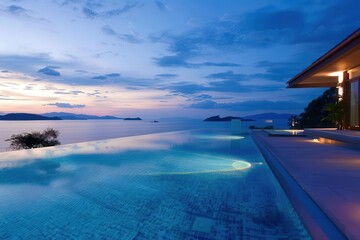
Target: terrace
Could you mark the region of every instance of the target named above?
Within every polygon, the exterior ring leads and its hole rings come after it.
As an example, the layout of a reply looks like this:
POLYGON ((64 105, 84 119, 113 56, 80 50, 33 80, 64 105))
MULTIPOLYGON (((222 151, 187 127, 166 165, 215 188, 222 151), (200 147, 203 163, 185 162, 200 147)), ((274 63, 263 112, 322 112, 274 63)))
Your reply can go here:
MULTIPOLYGON (((315 204, 321 208, 323 215, 315 214, 311 214, 311 209, 303 203, 296 203, 294 204, 310 233, 314 236, 327 238, 338 231, 332 230, 327 229, 333 222, 340 232, 350 239, 359 239, 360 237, 360 166, 360 152, 358 147, 354 148, 344 142, 334 141, 315 141, 311 138, 287 137, 277 137, 271 136, 264 131, 254 131, 252 134, 267 161, 272 165, 271 161, 278 163, 282 166, 290 177, 305 191, 308 196, 315 204), (331 222, 322 223, 325 218, 329 218, 331 222)), ((317 136, 336 137, 336 139, 350 139, 358 141, 360 137, 357 132, 352 131, 312 130, 305 131, 317 136)), ((286 189, 289 196, 293 196, 295 193, 285 186, 283 181, 282 185, 286 189)))

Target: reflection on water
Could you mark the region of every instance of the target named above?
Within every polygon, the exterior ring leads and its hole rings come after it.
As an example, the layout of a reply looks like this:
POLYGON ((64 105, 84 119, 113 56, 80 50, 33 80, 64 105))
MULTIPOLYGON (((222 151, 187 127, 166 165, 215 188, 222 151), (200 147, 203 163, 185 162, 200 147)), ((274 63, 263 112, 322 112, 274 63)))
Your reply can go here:
POLYGON ((61 177, 68 177, 67 175, 59 171, 61 164, 51 161, 47 161, 35 160, 34 162, 30 163, 20 166, 13 166, 0 169, 0 183, 5 184, 36 184, 45 185, 49 184, 52 180, 57 179, 61 177))
POLYGON ((188 131, 131 137, 40 149, 0 153, 0 238, 19 239, 208 239, 309 239, 307 232, 249 136, 235 138, 223 131, 208 130, 194 132, 188 131))
POLYGON ((45 159, 62 157, 67 155, 88 154, 118 153, 126 151, 147 150, 156 150, 167 149, 174 144, 180 144, 181 142, 186 140, 180 131, 178 134, 174 135, 175 134, 163 133, 160 138, 156 135, 147 135, 122 138, 81 143, 75 144, 44 148, 14 151, 0 153, 0 167, 7 167, 20 165, 29 161, 33 161, 36 159, 45 159))

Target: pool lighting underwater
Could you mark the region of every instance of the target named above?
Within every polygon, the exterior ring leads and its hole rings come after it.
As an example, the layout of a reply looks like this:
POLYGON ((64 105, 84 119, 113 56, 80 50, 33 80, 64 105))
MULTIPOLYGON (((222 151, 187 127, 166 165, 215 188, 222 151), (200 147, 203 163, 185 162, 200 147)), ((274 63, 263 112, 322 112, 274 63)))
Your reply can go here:
POLYGON ((244 139, 244 136, 234 135, 197 135, 196 137, 201 139, 218 140, 237 140, 244 139))
POLYGON ((232 163, 232 167, 237 170, 244 170, 250 168, 252 166, 251 163, 243 161, 235 161, 232 163))
POLYGON ((205 130, 183 131, 130 137, 67 145, 56 147, 3 153, 0 157, 0 220, 0 237, 12 239, 99 239, 160 239, 165 237, 169 239, 291 239, 307 240, 311 238, 289 200, 249 135, 239 136, 230 135, 225 129, 217 137, 218 130, 205 130))

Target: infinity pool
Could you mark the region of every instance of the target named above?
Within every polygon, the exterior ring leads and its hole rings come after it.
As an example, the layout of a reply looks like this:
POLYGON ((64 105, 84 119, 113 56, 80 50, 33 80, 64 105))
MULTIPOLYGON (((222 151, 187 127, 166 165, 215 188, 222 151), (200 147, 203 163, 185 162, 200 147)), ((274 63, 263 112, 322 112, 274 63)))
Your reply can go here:
POLYGON ((147 135, 61 146, 49 148, 0 153, 0 239, 191 239, 309 239, 310 237, 289 201, 249 136, 233 136, 223 131, 186 131, 147 135))

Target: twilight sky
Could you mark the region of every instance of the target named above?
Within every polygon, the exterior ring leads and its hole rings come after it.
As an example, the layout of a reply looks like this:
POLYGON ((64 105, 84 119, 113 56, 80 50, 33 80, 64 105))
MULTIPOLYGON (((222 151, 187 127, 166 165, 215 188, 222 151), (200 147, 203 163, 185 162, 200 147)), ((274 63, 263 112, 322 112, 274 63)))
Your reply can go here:
POLYGON ((300 113, 310 100, 322 93, 325 89, 285 89, 285 82, 302 70, 360 26, 360 0, 300 0, 296 1, 282 0, 181 0, 147 1, 59 0, 0 0, 1 35, 0 40, 0 113, 23 112, 41 113, 57 111, 103 115, 152 117, 165 116, 205 117, 216 114, 241 116, 263 112, 300 113))

